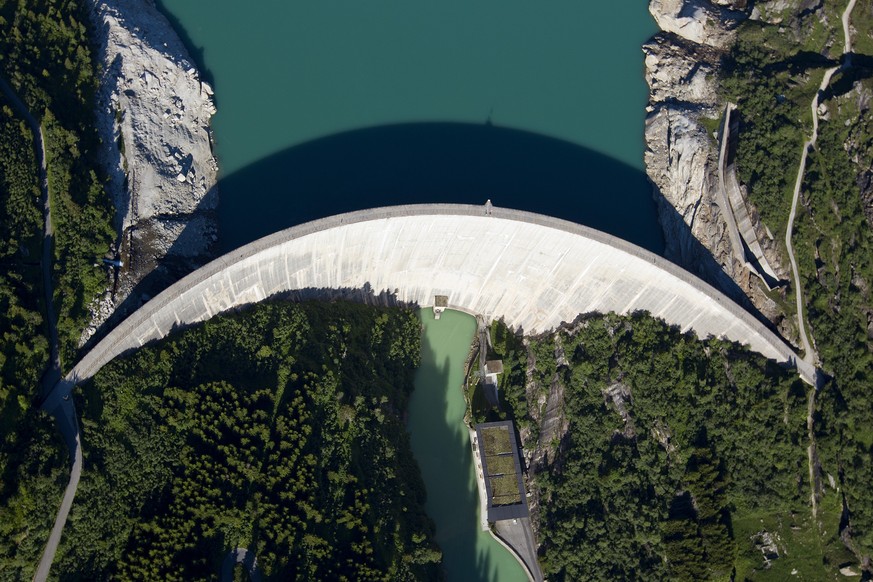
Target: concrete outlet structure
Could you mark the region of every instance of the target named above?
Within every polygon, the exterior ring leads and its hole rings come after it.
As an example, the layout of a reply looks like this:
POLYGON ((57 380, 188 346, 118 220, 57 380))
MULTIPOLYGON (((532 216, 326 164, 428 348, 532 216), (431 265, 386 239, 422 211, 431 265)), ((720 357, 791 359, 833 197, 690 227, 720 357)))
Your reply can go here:
POLYGON ((431 306, 439 295, 446 306, 491 318, 503 317, 511 327, 539 333, 575 319, 580 313, 613 311, 622 314, 643 310, 702 337, 717 336, 740 342, 771 359, 796 365, 805 380, 812 382, 816 371, 802 360, 776 335, 724 295, 669 261, 620 239, 580 225, 542 215, 493 207, 463 205, 412 205, 365 210, 314 221, 273 234, 227 254, 182 279, 142 307, 110 333, 79 362, 50 398, 56 400, 68 393, 74 381, 87 380, 114 357, 167 335, 174 328, 203 321, 221 312, 289 291, 308 297, 359 297, 365 300, 431 306))

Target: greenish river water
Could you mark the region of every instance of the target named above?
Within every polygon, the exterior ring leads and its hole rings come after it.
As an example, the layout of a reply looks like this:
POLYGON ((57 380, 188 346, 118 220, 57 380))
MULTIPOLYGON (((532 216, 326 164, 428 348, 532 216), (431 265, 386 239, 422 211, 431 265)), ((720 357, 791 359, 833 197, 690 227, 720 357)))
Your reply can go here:
POLYGON ((479 528, 479 500, 468 430, 464 424, 465 402, 461 389, 463 381, 463 368, 476 328, 476 319, 468 314, 450 310, 444 312, 438 321, 434 320, 432 309, 422 309, 420 314, 424 327, 421 367, 416 371, 415 388, 410 404, 408 424, 413 452, 420 466, 427 488, 427 510, 437 524, 437 540, 444 553, 444 563, 448 580, 527 581, 527 576, 515 558, 490 535, 479 528))

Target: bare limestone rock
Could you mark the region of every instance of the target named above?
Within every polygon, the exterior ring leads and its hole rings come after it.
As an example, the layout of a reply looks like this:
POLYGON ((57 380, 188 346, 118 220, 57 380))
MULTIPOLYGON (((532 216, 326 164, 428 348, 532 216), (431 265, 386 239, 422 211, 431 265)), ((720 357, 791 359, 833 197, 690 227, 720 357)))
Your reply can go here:
POLYGON ((750 15, 751 20, 759 20, 773 24, 780 24, 783 20, 782 16, 788 9, 796 10, 798 4, 798 0, 773 0, 773 1, 761 3, 761 5, 755 5, 750 15))
MULTIPOLYGON (((733 253, 721 202, 718 169, 719 146, 718 137, 712 133, 722 115, 725 104, 719 97, 717 89, 719 64, 734 38, 732 29, 744 14, 701 1, 651 0, 650 10, 665 31, 659 33, 643 46, 645 56, 646 78, 650 91, 645 131, 646 150, 645 161, 647 174, 656 188, 655 197, 666 242, 666 256, 722 290, 738 301, 749 300, 765 317, 778 324, 782 315, 776 303, 766 295, 759 281, 733 253)), ((743 2, 732 2, 731 8, 743 7, 743 2)))
POLYGON ((737 23, 745 18, 745 13, 730 8, 745 3, 721 1, 717 5, 706 0, 650 0, 649 9, 660 29, 666 32, 670 32, 695 43, 723 49, 728 48, 734 39, 733 29, 737 23))
POLYGON ((202 80, 178 35, 150 0, 92 0, 90 14, 99 44, 98 56, 104 67, 97 99, 97 124, 103 144, 102 159, 110 177, 109 189, 115 205, 120 257, 125 264, 119 270, 114 291, 94 309, 94 321, 81 340, 83 344, 125 299, 130 308, 210 258, 217 235, 217 163, 212 153, 209 123, 215 109, 210 86, 202 80))

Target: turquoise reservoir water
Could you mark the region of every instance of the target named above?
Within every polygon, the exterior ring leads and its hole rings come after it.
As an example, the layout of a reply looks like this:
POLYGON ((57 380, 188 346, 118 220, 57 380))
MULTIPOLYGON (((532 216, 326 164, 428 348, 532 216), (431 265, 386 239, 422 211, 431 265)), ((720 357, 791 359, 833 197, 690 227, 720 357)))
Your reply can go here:
POLYGON ((603 229, 659 252, 663 248, 649 186, 643 173, 643 126, 646 95, 640 46, 656 29, 643 1, 623 0, 614 3, 555 0, 545 4, 522 0, 393 0, 263 1, 248 3, 225 0, 163 0, 164 9, 187 37, 190 48, 216 88, 218 113, 213 120, 217 154, 222 169, 220 223, 223 249, 228 250, 281 228, 337 212, 380 205, 421 202, 483 203, 489 197, 498 205, 548 213, 603 229))
POLYGON ((416 374, 415 389, 410 404, 408 425, 411 435, 412 449, 419 464, 427 487, 427 510, 437 524, 437 540, 443 551, 447 578, 451 581, 526 581, 527 577, 515 558, 488 533, 480 530, 478 518, 479 501, 468 431, 463 422, 465 403, 461 389, 463 378, 463 366, 476 330, 476 321, 472 316, 452 310, 444 312, 439 321, 434 320, 432 309, 423 309, 420 314, 424 327, 421 365, 416 374))

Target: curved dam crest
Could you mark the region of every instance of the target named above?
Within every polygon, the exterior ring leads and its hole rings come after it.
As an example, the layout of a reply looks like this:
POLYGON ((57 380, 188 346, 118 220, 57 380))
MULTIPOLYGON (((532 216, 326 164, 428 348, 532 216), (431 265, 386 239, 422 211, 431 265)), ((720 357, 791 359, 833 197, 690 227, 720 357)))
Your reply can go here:
POLYGON ((346 297, 386 303, 431 306, 436 295, 448 296, 448 307, 493 318, 503 318, 508 325, 528 333, 543 332, 575 319, 580 313, 613 311, 622 314, 642 310, 702 337, 714 336, 736 341, 769 358, 796 366, 802 377, 812 383, 816 370, 799 359, 793 350, 754 317, 718 291, 667 260, 616 237, 566 221, 532 213, 487 206, 438 204, 385 207, 338 215, 283 230, 224 255, 172 285, 121 323, 79 361, 44 404, 49 411, 78 383, 88 379, 113 358, 169 334, 175 328, 201 322, 221 312, 287 292, 298 292, 308 299, 346 297))

